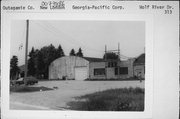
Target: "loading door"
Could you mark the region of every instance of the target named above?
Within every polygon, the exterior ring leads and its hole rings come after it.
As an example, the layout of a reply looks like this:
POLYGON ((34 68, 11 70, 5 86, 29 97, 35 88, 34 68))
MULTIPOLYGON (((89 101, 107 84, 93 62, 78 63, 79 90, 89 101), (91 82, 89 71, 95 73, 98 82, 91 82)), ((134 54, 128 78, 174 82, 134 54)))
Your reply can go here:
POLYGON ((75 80, 84 80, 88 78, 88 72, 87 67, 75 67, 75 80))

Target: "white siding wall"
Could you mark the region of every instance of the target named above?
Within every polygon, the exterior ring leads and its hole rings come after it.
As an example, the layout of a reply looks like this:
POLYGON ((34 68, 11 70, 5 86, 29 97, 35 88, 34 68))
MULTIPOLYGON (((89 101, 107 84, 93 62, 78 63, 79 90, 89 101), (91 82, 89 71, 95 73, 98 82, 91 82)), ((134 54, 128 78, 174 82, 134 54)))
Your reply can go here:
MULTIPOLYGON (((120 67, 128 67, 128 74, 126 75, 115 75, 115 67, 107 67, 106 71, 107 69, 107 79, 109 79, 114 78, 112 79, 121 78, 123 79, 133 77, 133 64, 134 60, 132 59, 124 61, 122 61, 120 63, 120 67)), ((92 79, 105 79, 106 77, 105 75, 94 75, 94 69, 99 68, 105 68, 105 62, 91 62, 90 65, 90 74, 89 72, 90 76, 88 76, 92 79)))
POLYGON ((89 66, 89 76, 90 74, 89 78, 92 79, 105 79, 105 75, 94 75, 94 69, 101 68, 105 68, 105 62, 91 62, 89 66))
POLYGON ((134 59, 128 59, 130 60, 123 61, 120 63, 120 67, 128 67, 128 75, 121 75, 121 78, 129 78, 134 76, 133 71, 133 65, 134 59))

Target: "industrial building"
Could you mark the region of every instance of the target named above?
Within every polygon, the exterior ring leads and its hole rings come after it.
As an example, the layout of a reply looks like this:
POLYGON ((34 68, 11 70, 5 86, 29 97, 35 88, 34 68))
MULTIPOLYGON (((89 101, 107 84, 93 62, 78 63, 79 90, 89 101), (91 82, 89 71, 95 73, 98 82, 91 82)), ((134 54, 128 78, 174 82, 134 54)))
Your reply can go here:
MULTIPOLYGON (((132 77, 134 77, 136 74, 137 76, 141 73, 138 72, 145 73, 145 68, 144 70, 145 64, 145 63, 140 62, 142 58, 139 59, 139 57, 135 59, 130 59, 122 61, 118 60, 106 60, 99 58, 84 57, 72 56, 64 56, 53 61, 49 66, 49 79, 64 79, 62 78, 69 79, 77 80, 94 79, 126 79, 132 77)), ((142 75, 144 78, 144 74, 142 75)), ((142 57, 146 55, 141 56, 142 57)))

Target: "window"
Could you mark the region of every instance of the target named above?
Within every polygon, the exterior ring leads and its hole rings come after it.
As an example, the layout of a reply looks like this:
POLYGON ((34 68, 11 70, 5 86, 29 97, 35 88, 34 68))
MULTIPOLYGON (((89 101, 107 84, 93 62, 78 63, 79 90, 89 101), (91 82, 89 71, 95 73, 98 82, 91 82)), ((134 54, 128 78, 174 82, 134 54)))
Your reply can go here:
POLYGON ((109 61, 108 63, 108 67, 111 67, 111 65, 109 61))
POLYGON ((128 74, 128 67, 118 67, 120 68, 115 68, 115 75, 120 75, 118 74, 122 75, 128 74), (120 73, 118 73, 118 72, 119 72, 120 73))
POLYGON ((128 67, 120 67, 120 74, 128 74, 128 67))
POLYGON ((96 68, 98 69, 94 69, 94 75, 105 75, 105 68, 96 68))
POLYGON ((116 67, 117 66, 117 62, 108 62, 108 67, 116 67))
POLYGON ((118 68, 115 68, 115 75, 118 75, 118 68))
POLYGON ((117 62, 114 62, 115 67, 117 67, 117 62))

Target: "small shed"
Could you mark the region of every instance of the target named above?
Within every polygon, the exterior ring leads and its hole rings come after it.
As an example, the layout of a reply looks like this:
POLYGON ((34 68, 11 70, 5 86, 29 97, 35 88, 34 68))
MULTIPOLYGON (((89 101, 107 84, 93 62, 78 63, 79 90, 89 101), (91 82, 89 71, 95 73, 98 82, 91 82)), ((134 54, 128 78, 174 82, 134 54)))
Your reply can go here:
POLYGON ((145 76, 145 54, 142 54, 136 58, 133 64, 134 68, 134 76, 141 78, 143 78, 144 80, 145 76))

